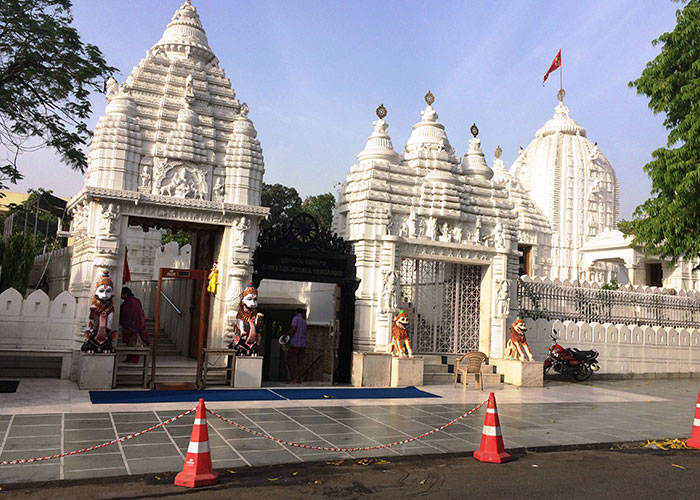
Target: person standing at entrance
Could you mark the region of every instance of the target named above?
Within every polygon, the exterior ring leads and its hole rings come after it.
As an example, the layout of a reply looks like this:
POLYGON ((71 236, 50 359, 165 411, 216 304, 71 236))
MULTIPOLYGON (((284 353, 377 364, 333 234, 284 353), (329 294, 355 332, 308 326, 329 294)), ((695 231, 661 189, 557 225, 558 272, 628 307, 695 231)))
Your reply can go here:
MULTIPOLYGON (((140 301, 134 295, 128 287, 122 287, 121 297, 123 301, 121 306, 119 320, 122 327, 122 337, 124 342, 130 347, 136 347, 139 337, 145 346, 149 346, 150 344, 146 328, 146 321, 144 312, 140 301)), ((127 363, 138 363, 140 355, 127 355, 126 360, 127 363)))
POLYGON ((304 357, 305 353, 307 325, 305 320, 306 310, 303 308, 298 308, 295 315, 292 320, 290 328, 286 335, 291 337, 289 344, 289 348, 286 355, 286 360, 290 378, 289 382, 301 383, 304 365, 304 357))

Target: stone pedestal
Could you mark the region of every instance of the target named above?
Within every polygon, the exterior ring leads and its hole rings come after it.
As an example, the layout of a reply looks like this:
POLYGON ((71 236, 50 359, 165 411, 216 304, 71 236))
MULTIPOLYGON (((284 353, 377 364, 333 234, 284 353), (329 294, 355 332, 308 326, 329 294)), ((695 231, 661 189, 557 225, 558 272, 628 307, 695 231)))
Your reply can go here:
POLYGON ((114 353, 88 354, 80 351, 78 374, 78 387, 81 389, 111 389, 112 387, 116 356, 114 353))
POLYGON ((353 352, 351 383, 352 387, 386 387, 390 385, 391 363, 392 357, 389 353, 373 352, 353 352))
POLYGON ((260 388, 262 382, 263 356, 237 356, 235 360, 234 377, 233 387, 238 388, 260 388))
POLYGON ((390 386, 393 387, 419 386, 423 386, 424 361, 422 357, 405 358, 393 357, 391 363, 391 379, 390 386))
POLYGON ((543 387, 543 363, 535 361, 532 362, 490 358, 488 363, 496 366, 497 373, 504 375, 504 382, 510 384, 517 386, 532 387, 543 387))

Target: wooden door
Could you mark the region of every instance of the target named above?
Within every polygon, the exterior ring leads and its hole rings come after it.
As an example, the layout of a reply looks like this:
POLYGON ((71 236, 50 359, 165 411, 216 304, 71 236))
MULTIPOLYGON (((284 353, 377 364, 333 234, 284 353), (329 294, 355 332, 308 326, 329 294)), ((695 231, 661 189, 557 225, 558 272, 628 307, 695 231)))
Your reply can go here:
MULTIPOLYGON (((205 293, 204 302, 204 312, 205 316, 204 325, 201 334, 203 337, 203 347, 207 347, 208 328, 209 320, 208 316, 209 308, 209 294, 202 290, 202 285, 198 282, 193 288, 191 311, 189 343, 188 355, 192 358, 197 358, 198 354, 198 338, 200 326, 200 318, 202 303, 202 293, 205 293)), ((203 231, 195 233, 194 238, 194 258, 192 266, 193 269, 204 270, 208 272, 212 267, 214 260, 214 244, 215 242, 214 231, 203 231)))

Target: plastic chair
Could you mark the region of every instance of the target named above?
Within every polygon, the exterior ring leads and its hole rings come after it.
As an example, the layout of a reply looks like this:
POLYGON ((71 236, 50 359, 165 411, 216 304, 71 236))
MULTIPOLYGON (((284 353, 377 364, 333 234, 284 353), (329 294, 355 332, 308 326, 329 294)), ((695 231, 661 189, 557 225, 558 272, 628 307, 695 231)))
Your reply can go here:
POLYGON ((488 357, 483 352, 473 351, 465 354, 456 361, 455 370, 454 388, 456 386, 458 375, 462 374, 462 380, 463 390, 466 390, 467 380, 467 374, 474 374, 477 386, 483 391, 483 382, 481 374, 481 367, 488 357))

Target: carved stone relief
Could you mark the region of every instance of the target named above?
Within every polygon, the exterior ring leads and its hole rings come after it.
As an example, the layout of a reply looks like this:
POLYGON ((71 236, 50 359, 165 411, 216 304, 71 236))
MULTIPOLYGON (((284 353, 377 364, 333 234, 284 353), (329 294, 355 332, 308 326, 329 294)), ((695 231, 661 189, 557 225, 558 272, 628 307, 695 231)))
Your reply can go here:
POLYGON ((222 178, 217 176, 214 186, 213 193, 215 201, 219 201, 223 200, 225 193, 225 186, 222 178))
POLYGON ((250 228, 250 221, 244 216, 240 216, 242 217, 236 219, 233 226, 234 230, 232 234, 232 247, 244 247, 247 232, 250 228))
POLYGON ((506 317, 509 312, 510 280, 504 279, 497 282, 496 301, 496 309, 495 313, 496 317, 501 318, 506 317))
POLYGON ((154 194, 166 195, 184 199, 196 199, 203 200, 208 198, 208 188, 204 171, 198 168, 188 164, 179 163, 169 167, 167 166, 157 165, 156 170, 162 177, 155 177, 154 194))
POLYGON ((120 213, 120 207, 112 203, 107 204, 102 204, 102 220, 100 226, 100 232, 104 234, 114 234, 118 233, 116 222, 119 217, 120 213))
POLYGON ((381 269, 383 282, 381 295, 380 308, 380 313, 389 313, 396 309, 397 305, 396 288, 396 284, 398 277, 398 273, 387 268, 381 269))

